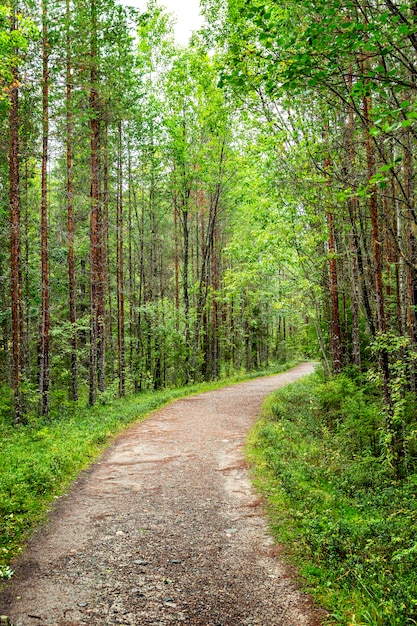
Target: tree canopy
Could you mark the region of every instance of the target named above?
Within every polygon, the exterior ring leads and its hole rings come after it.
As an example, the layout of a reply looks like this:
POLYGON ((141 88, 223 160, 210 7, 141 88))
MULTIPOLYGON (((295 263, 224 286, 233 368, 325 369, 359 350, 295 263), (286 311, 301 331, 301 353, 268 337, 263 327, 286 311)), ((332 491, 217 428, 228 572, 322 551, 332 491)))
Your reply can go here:
POLYGON ((153 0, 142 13, 110 0, 92 0, 86 4, 45 0, 40 6, 32 3, 6 4, 1 8, 2 83, 0 185, 1 218, 0 286, 2 299, 0 361, 4 414, 20 425, 54 411, 64 402, 87 401, 92 404, 107 397, 219 377, 241 369, 256 369, 304 349, 314 355, 317 345, 309 334, 311 307, 297 291, 303 273, 291 241, 300 226, 288 224, 287 215, 297 215, 296 203, 288 204, 288 214, 280 210, 281 192, 276 189, 270 168, 275 166, 277 147, 266 114, 259 109, 254 117, 247 106, 220 86, 222 56, 210 52, 203 35, 195 35, 187 48, 174 44, 171 16, 153 0))

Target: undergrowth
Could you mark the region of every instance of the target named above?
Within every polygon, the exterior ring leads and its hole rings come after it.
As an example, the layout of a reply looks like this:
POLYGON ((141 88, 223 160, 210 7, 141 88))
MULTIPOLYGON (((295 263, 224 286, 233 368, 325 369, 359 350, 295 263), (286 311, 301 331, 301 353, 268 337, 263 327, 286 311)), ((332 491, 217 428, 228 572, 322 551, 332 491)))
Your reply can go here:
POLYGON ((273 374, 293 366, 295 362, 250 374, 242 372, 230 378, 210 383, 201 383, 178 389, 168 389, 155 392, 148 392, 120 400, 112 398, 109 394, 103 395, 95 407, 87 407, 81 401, 77 403, 62 401, 47 420, 34 419, 26 425, 19 428, 14 427, 7 413, 0 414, 0 578, 10 578, 10 562, 21 550, 32 529, 44 520, 53 500, 61 496, 79 473, 93 462, 110 442, 129 424, 143 419, 152 411, 177 398, 214 389, 229 384, 257 376, 273 374))
POLYGON ((340 376, 326 383, 316 374, 278 391, 265 404, 263 417, 252 432, 247 453, 253 465, 256 483, 269 502, 272 530, 276 540, 285 544, 290 558, 296 562, 309 590, 321 604, 329 609, 329 624, 387 626, 417 624, 417 485, 416 458, 408 458, 408 474, 400 479, 394 477, 384 461, 383 452, 379 437, 383 424, 380 400, 373 387, 345 376, 340 376))

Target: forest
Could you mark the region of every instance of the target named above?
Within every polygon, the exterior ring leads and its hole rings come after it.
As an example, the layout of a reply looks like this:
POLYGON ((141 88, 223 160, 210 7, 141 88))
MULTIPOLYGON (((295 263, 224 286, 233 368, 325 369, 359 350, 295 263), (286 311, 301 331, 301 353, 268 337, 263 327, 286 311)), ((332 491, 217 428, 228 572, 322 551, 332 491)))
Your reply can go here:
MULTIPOLYGON (((205 26, 183 47, 175 43, 171 15, 154 0, 142 12, 110 0, 3 1, 0 7, 0 416, 4 433, 46 425, 65 413, 137 394, 222 379, 237 373, 258 371, 297 359, 321 360, 320 373, 299 394, 303 411, 321 443, 347 457, 326 451, 322 484, 336 477, 338 493, 361 493, 358 510, 365 511, 369 498, 380 507, 349 532, 352 518, 320 533, 311 518, 300 531, 316 561, 331 569, 338 559, 345 564, 336 577, 349 589, 366 586, 364 568, 376 583, 362 612, 345 624, 408 624, 417 620, 416 580, 408 578, 416 559, 417 413, 417 212, 415 192, 417 95, 417 3, 413 0, 286 0, 201 0, 205 26), (358 554, 377 541, 381 541, 366 566, 358 554), (408 580, 393 591, 384 575, 408 580), (362 547, 352 557, 352 540, 362 547)), ((264 434, 272 472, 285 488, 285 471, 273 457, 280 444, 269 426, 264 434)), ((290 397, 278 402, 272 422, 279 420, 290 397)))
POLYGON ((13 411, 15 424, 26 422, 31 415, 45 416, 67 397, 74 401, 87 395, 90 406, 103 394, 117 395, 217 378, 226 371, 257 368, 283 355, 287 339, 305 334, 302 307, 292 305, 298 270, 295 250, 280 250, 283 260, 277 261, 281 223, 272 189, 257 206, 263 188, 274 184, 266 177, 273 150, 265 152, 264 168, 255 168, 253 162, 263 150, 263 134, 240 104, 220 90, 217 63, 198 36, 188 49, 175 46, 170 17, 153 2, 143 14, 111 2, 83 5, 55 2, 37 8, 3 5, 2 18, 1 250, 2 300, 0 367, 5 412, 13 411))

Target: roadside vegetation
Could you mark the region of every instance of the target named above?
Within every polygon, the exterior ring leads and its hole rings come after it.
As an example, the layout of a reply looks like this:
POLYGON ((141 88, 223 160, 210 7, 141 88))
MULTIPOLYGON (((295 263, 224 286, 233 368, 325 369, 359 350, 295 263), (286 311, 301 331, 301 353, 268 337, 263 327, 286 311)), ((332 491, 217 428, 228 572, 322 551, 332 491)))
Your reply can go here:
POLYGON ((35 419, 27 425, 16 429, 11 418, 1 418, 0 423, 0 515, 2 522, 0 529, 0 578, 7 579, 12 575, 11 561, 21 550, 31 531, 44 520, 54 500, 62 495, 81 471, 89 466, 124 428, 133 423, 144 420, 152 411, 177 398, 211 390, 257 376, 278 373, 296 364, 296 360, 290 363, 276 365, 262 371, 247 373, 242 371, 231 377, 214 382, 201 383, 180 388, 145 392, 122 400, 103 395, 100 402, 93 407, 87 407, 85 401, 62 403, 54 409, 49 419, 35 419))
MULTIPOLYGON (((321 374, 317 373, 275 393, 266 403, 263 416, 251 434, 248 455, 253 465, 257 486, 266 497, 274 538, 285 545, 290 560, 296 563, 306 583, 305 588, 315 596, 317 602, 329 610, 329 623, 351 626, 417 624, 417 484, 415 434, 411 426, 404 425, 405 437, 414 439, 414 447, 409 449, 407 468, 400 477, 390 466, 384 451, 384 415, 380 393, 364 376, 342 374, 325 383, 321 374)), ((406 412, 410 425, 417 407, 410 396, 406 412)))

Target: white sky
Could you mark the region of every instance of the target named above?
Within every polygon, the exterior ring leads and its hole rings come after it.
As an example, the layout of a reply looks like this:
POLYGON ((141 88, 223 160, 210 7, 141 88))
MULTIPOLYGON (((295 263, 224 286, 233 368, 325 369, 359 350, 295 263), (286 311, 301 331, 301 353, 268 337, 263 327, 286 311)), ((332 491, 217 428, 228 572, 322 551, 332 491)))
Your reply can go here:
MULTIPOLYGON (((170 13, 175 14, 177 19, 175 31, 176 41, 180 44, 187 44, 193 30, 197 30, 203 24, 203 19, 200 13, 200 9, 199 0, 159 0, 159 4, 166 7, 170 13)), ((124 4, 130 6, 134 6, 142 10, 146 8, 146 0, 124 0, 124 4)))

